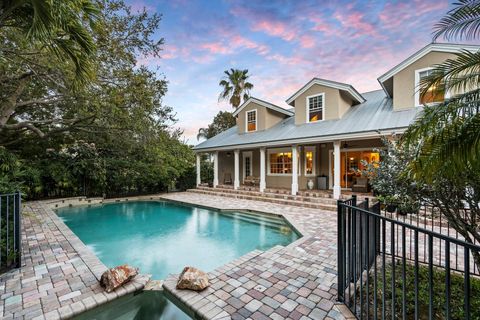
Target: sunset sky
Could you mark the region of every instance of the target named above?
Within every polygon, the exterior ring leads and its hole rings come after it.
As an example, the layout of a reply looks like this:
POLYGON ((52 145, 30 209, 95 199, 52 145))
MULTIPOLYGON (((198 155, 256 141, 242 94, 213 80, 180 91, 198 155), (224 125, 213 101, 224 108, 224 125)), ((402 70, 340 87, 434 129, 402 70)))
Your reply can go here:
POLYGON ((166 38, 162 58, 141 57, 140 62, 154 68, 158 67, 170 83, 164 103, 173 107, 179 120, 176 125, 184 130, 185 137, 191 145, 197 143, 196 134, 199 128, 207 126, 219 110, 233 110, 226 102, 217 102, 220 89, 218 85, 224 70, 231 68, 248 69, 252 76, 250 80, 255 86, 252 95, 284 107, 286 99, 314 76, 351 84, 361 92, 380 89, 376 78, 417 50, 431 42, 433 26, 449 8, 449 2, 436 0, 392 1, 259 1, 213 0, 198 1, 178 0, 161 1, 147 0, 140 1, 128 0, 135 10, 146 6, 148 11, 161 13, 164 17, 157 35, 166 38))

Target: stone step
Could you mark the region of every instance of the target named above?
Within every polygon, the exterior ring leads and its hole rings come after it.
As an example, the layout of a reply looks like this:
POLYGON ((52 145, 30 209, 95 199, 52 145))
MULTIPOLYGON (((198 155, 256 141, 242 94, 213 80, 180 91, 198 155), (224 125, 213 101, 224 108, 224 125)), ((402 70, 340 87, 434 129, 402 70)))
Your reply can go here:
POLYGON ((216 190, 194 189, 189 189, 188 192, 203 194, 207 194, 231 198, 251 200, 267 202, 278 204, 295 206, 309 208, 320 209, 332 211, 336 211, 337 208, 336 205, 328 203, 317 203, 304 201, 275 198, 266 197, 259 195, 250 195, 246 194, 236 193, 222 192, 225 190, 216 190))
POLYGON ((329 204, 336 205, 336 200, 332 198, 327 195, 323 196, 320 195, 314 196, 299 195, 295 196, 290 194, 280 193, 276 193, 269 191, 273 189, 268 189, 263 193, 256 191, 249 191, 242 189, 235 190, 231 189, 217 188, 214 189, 200 186, 196 189, 211 191, 220 191, 225 193, 238 194, 253 196, 265 197, 269 198, 287 200, 298 201, 302 201, 306 202, 313 203, 329 204))

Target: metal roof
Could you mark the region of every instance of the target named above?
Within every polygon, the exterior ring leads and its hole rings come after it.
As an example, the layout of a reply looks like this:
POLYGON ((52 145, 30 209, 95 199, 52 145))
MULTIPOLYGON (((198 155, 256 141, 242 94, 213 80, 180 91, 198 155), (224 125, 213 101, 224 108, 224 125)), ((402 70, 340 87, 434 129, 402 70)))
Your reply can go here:
POLYGON ((264 107, 270 109, 288 116, 290 116, 294 115, 294 111, 283 108, 263 100, 253 97, 251 97, 247 100, 235 110, 232 115, 237 116, 240 112, 242 110, 249 104, 251 103, 255 103, 264 107))
POLYGON ((195 151, 222 149, 227 147, 240 148, 256 145, 272 146, 294 141, 302 142, 312 138, 319 141, 324 140, 335 140, 345 136, 363 133, 376 134, 378 137, 383 130, 392 132, 404 130, 416 117, 422 108, 414 108, 394 112, 391 98, 387 97, 383 89, 361 94, 367 100, 360 104, 352 106, 340 119, 329 120, 295 125, 295 116, 287 118, 269 129, 250 133, 238 133, 238 128, 235 126, 193 147, 195 151))

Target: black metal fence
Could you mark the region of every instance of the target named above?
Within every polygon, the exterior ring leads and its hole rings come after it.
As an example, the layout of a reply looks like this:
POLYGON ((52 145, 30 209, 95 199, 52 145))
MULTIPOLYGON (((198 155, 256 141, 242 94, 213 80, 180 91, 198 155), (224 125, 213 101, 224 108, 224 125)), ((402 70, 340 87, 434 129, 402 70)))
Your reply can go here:
POLYGON ((357 204, 357 197, 338 202, 338 300, 345 303, 358 318, 390 319, 480 319, 480 271, 475 262, 480 252, 480 246, 465 242, 462 238, 449 236, 447 231, 437 227, 426 228, 427 224, 409 223, 408 219, 383 215, 379 203, 370 207, 367 200, 357 204))
POLYGON ((21 196, 20 192, 16 192, 16 193, 0 195, 0 274, 12 268, 17 268, 21 266, 21 196))

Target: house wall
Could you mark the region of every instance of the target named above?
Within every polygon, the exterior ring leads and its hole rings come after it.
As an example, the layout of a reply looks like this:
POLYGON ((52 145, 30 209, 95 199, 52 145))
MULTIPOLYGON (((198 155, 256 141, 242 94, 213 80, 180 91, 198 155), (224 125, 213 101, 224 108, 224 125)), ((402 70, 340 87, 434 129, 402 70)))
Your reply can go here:
POLYGON ((250 102, 237 116, 237 120, 238 130, 239 133, 249 133, 246 130, 246 113, 251 110, 257 110, 257 131, 261 131, 270 128, 278 123, 286 117, 282 114, 273 110, 269 109, 254 102, 250 102))
MULTIPOLYGON (((300 173, 298 180, 300 190, 306 190, 307 186, 308 180, 312 179, 314 182, 314 188, 318 188, 316 177, 323 175, 328 177, 330 186, 332 182, 330 176, 331 166, 330 168, 331 154, 333 150, 333 143, 319 143, 321 144, 303 145, 299 147, 300 161, 300 173), (311 146, 315 147, 315 176, 305 176, 305 146, 311 146)), ((219 152, 219 183, 224 184, 225 173, 230 173, 233 181, 234 179, 234 154, 233 150, 229 152, 219 152)), ((266 182, 267 188, 291 188, 291 175, 280 176, 268 175, 268 148, 266 151, 266 182)), ((253 149, 251 150, 242 150, 239 157, 240 183, 243 184, 243 153, 252 152, 252 168, 254 177, 260 177, 260 153, 259 149, 253 149)), ((369 139, 365 140, 347 141, 348 146, 345 150, 342 145, 342 151, 348 150, 363 149, 382 147, 383 145, 380 139, 369 139)), ((279 149, 290 149, 288 147, 279 149)))
POLYGON ((325 119, 323 120, 337 119, 341 117, 348 109, 352 105, 352 101, 346 94, 340 93, 340 90, 325 86, 315 84, 294 100, 295 112, 295 125, 303 124, 307 122, 307 106, 306 97, 322 93, 325 93, 325 113, 324 111, 325 119))
POLYGON ((394 110, 401 110, 415 107, 415 93, 418 88, 415 88, 415 70, 431 67, 435 64, 443 63, 447 59, 456 57, 453 53, 437 52, 430 52, 430 53, 421 58, 393 76, 393 104, 394 110))

